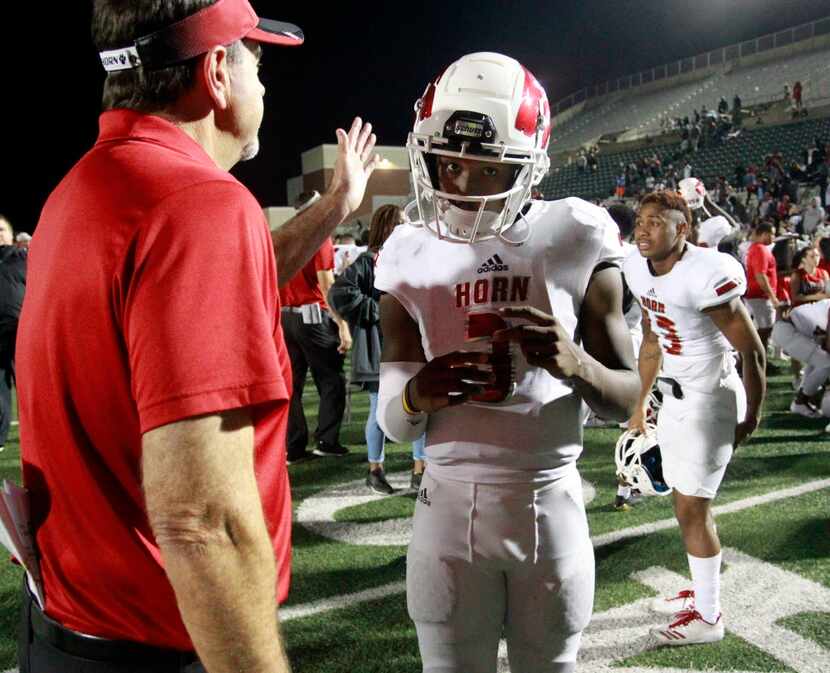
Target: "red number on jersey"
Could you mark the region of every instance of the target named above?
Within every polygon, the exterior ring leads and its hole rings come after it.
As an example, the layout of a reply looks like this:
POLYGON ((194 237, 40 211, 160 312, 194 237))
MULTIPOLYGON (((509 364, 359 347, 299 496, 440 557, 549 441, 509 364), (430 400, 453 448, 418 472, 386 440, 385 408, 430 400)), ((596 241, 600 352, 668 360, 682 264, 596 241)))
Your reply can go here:
POLYGON ((664 338, 668 342, 665 347, 665 352, 669 354, 678 355, 682 353, 682 340, 680 336, 677 332, 675 323, 670 319, 663 315, 655 315, 656 328, 662 330, 664 338))

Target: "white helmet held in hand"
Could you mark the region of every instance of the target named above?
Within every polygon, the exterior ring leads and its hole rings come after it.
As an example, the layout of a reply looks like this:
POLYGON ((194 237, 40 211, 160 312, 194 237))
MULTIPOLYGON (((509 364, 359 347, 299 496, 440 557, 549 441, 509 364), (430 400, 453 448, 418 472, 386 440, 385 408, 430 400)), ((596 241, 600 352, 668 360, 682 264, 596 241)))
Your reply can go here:
POLYGON ((615 449, 615 459, 617 476, 622 482, 637 489, 644 495, 669 495, 672 489, 665 483, 662 470, 662 458, 656 436, 656 426, 647 423, 647 430, 644 434, 633 430, 629 430, 623 433, 618 440, 615 449))
POLYGON ((696 210, 704 207, 704 200, 707 192, 703 183, 700 179, 693 177, 681 179, 678 185, 678 190, 686 202, 690 210, 696 210))
POLYGON ((416 116, 414 127, 407 140, 416 203, 423 226, 442 239, 466 243, 498 237, 515 244, 523 242, 504 238, 503 233, 514 224, 525 206, 530 202, 532 187, 539 184, 549 167, 547 147, 551 130, 550 107, 544 89, 532 74, 517 61, 501 54, 483 52, 463 56, 430 83, 415 106, 416 116), (510 189, 497 194, 454 194, 442 191, 438 181, 437 156, 501 163, 516 168, 510 189), (495 202, 503 205, 497 212, 488 207, 495 202), (463 208, 457 204, 475 204, 463 208))

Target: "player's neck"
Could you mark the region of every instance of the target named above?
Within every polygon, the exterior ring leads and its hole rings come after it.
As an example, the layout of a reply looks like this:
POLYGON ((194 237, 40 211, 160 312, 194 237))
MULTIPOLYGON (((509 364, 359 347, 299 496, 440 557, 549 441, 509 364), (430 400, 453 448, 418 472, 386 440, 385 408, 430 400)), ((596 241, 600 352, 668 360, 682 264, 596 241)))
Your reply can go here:
POLYGON ((686 243, 685 239, 681 239, 671 250, 666 256, 661 259, 652 258, 648 260, 651 273, 656 276, 664 275, 670 272, 674 266, 682 257, 686 250, 686 243))

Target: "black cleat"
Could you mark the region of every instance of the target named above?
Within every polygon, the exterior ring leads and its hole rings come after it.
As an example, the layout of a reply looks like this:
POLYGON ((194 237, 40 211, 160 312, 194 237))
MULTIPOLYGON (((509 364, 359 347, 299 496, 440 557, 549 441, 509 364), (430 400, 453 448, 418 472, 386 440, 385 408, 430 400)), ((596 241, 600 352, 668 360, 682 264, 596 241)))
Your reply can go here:
POLYGON ((388 495, 392 494, 396 491, 388 482, 382 468, 378 468, 369 471, 366 478, 366 485, 374 492, 383 495, 388 495))
POLYGON ((337 457, 341 457, 349 454, 349 449, 339 444, 331 444, 322 441, 318 441, 317 446, 314 450, 313 453, 318 456, 325 457, 332 456, 337 457))
POLYGON ((290 466, 301 462, 305 462, 314 459, 316 456, 311 451, 304 450, 302 454, 299 454, 295 456, 289 456, 287 459, 287 465, 290 466))
POLYGON ((412 472, 411 477, 410 484, 410 488, 416 491, 420 489, 421 481, 423 476, 423 472, 420 473, 412 472))

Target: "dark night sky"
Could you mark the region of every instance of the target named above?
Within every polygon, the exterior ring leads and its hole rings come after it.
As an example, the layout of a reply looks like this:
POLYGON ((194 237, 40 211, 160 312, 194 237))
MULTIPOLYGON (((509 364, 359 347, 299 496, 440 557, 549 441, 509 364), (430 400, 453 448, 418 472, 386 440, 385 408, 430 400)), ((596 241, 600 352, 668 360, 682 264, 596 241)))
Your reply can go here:
MULTIPOLYGON (((262 73, 267 90, 260 156, 233 171, 265 205, 284 205, 286 179, 300 173, 300 152, 334 139, 334 128, 348 124, 357 113, 375 124, 380 144, 402 145, 412 120, 412 106, 428 80, 458 56, 475 51, 500 51, 520 60, 543 81, 552 103, 581 87, 829 15, 829 0, 587 0, 499 2, 374 2, 252 2, 260 15, 300 24, 308 38, 302 48, 267 48, 262 73)), ((47 194, 95 139, 103 73, 89 37, 90 2, 71 0, 52 3, 14 3, 14 20, 4 6, 4 34, 0 47, 6 84, 0 105, 3 139, 3 174, 0 207, 18 229, 32 230, 47 194)))

